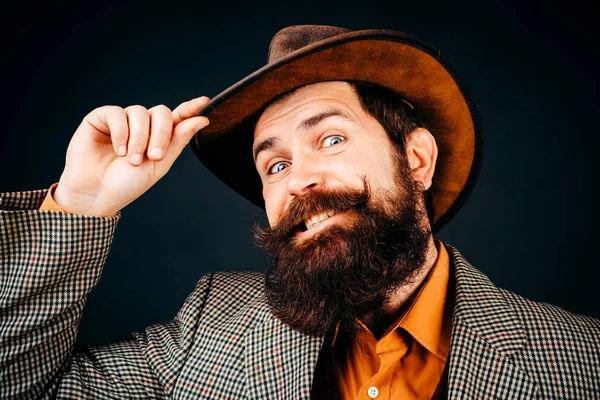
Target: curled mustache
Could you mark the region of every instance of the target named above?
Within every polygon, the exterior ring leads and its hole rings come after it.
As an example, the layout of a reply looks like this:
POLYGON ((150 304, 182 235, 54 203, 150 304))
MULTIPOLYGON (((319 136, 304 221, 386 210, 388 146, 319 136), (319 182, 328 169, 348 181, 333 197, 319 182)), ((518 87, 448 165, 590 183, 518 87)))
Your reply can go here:
POLYGON ((272 227, 263 228, 258 226, 254 226, 254 240, 260 247, 264 247, 265 242, 279 242, 291 239, 295 236, 296 231, 306 229, 304 221, 313 216, 329 211, 341 212, 352 209, 361 212, 365 209, 371 197, 371 193, 369 187, 366 177, 362 177, 363 188, 358 190, 340 189, 335 189, 324 191, 313 191, 305 196, 294 199, 282 216, 278 224, 272 227))

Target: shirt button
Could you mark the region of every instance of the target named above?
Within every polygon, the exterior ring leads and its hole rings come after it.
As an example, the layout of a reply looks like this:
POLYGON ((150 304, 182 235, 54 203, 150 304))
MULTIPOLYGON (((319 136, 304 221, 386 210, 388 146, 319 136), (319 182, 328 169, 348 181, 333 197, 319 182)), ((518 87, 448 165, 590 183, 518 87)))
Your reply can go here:
POLYGON ((373 386, 371 386, 367 391, 368 396, 373 399, 377 398, 379 395, 379 391, 377 387, 373 386))

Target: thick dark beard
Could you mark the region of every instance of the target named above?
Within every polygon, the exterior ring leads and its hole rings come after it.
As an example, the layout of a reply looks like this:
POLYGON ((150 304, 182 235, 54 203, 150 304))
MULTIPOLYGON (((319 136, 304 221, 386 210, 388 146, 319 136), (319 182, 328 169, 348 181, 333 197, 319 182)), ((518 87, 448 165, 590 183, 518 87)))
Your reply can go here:
POLYGON ((424 265, 427 253, 431 231, 423 226, 424 213, 419 205, 417 185, 404 183, 398 189, 399 193, 389 194, 388 198, 373 201, 365 178, 363 190, 344 190, 321 192, 315 191, 292 202, 278 225, 272 228, 254 227, 254 238, 257 246, 265 252, 270 262, 266 271, 265 285, 267 301, 274 315, 297 331, 308 335, 320 336, 333 331, 339 323, 342 330, 352 334, 359 328, 356 320, 376 320, 393 293, 411 280, 424 265), (334 225, 324 229, 313 237, 300 241, 295 236, 296 231, 304 225, 302 221, 308 217, 331 209, 339 211, 344 210, 355 215, 355 221, 348 226, 334 225))

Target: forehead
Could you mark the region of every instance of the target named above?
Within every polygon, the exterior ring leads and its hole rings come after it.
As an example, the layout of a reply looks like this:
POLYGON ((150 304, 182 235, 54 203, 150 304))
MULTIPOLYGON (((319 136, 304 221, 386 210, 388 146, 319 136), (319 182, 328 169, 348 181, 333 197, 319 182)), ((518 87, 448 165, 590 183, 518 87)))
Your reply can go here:
POLYGON ((258 120, 254 133, 254 140, 264 131, 281 124, 297 122, 298 119, 308 116, 311 112, 315 112, 331 106, 345 111, 351 114, 359 113, 362 109, 360 102, 352 86, 346 82, 326 82, 313 84, 302 87, 296 90, 290 95, 283 98, 267 107, 258 120))

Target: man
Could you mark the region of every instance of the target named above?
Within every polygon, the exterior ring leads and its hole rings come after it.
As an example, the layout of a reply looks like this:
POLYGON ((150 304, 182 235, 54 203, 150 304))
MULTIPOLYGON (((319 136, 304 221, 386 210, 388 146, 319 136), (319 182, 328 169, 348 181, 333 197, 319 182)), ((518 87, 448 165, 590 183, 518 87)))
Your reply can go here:
POLYGON ((435 232, 452 218, 468 196, 479 170, 481 129, 477 113, 463 82, 433 48, 403 33, 379 30, 354 32, 329 26, 291 26, 277 33, 271 43, 267 65, 210 100, 204 96, 184 103, 172 111, 163 106, 100 107, 86 115, 69 145, 64 173, 49 190, 1 195, 2 276, 0 385, 3 398, 131 398, 282 399, 497 398, 510 399, 547 398, 600 399, 600 321, 527 300, 496 287, 465 260, 455 248, 434 238, 435 232), (266 211, 270 226, 256 229, 254 238, 271 260, 266 273, 214 273, 202 278, 173 321, 149 327, 126 342, 86 348, 73 344, 86 296, 99 279, 121 211, 166 174, 189 140, 195 153, 220 179, 266 211))

